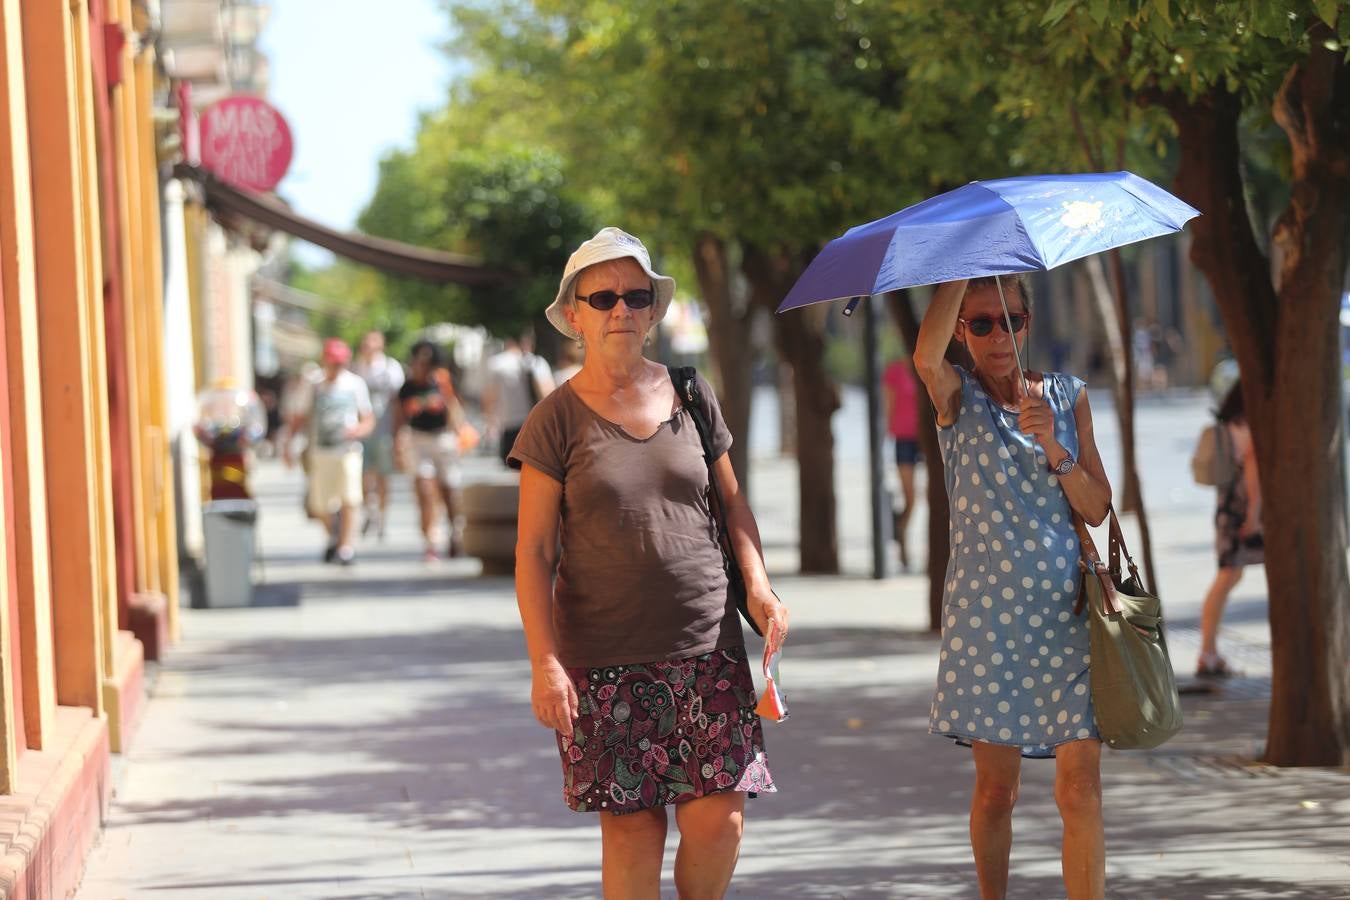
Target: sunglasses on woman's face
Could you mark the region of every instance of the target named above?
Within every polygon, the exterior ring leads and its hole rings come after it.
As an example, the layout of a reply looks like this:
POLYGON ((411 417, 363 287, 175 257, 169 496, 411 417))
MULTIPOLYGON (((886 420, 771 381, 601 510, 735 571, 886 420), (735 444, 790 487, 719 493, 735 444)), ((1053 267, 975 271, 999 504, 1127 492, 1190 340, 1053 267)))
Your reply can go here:
POLYGON ((978 317, 970 319, 961 318, 957 320, 962 322, 972 335, 979 337, 985 337, 991 334, 996 323, 1005 332, 1020 333, 1025 327, 1030 318, 1029 314, 1011 314, 1006 319, 1002 316, 996 317, 978 317))
POLYGON ((588 295, 577 295, 576 299, 587 303, 595 309, 602 311, 607 311, 613 309, 621 298, 630 310, 644 309, 652 305, 654 298, 654 291, 647 289, 638 289, 620 293, 609 290, 596 291, 588 295))

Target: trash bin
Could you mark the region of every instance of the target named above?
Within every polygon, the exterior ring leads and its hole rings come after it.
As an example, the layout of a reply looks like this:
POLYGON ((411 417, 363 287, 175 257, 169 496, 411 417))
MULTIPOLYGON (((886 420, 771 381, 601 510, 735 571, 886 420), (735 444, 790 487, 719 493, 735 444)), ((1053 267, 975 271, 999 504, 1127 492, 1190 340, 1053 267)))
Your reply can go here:
POLYGON ((252 500, 219 500, 206 503, 203 508, 205 549, 205 591, 207 608, 251 606, 253 594, 252 574, 258 504, 252 500))

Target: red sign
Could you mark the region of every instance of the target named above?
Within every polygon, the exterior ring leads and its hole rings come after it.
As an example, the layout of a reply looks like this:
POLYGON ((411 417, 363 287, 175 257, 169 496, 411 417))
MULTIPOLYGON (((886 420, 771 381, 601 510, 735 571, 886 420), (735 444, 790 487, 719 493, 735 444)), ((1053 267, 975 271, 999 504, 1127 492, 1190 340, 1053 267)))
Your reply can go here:
POLYGON ((202 165, 222 180, 236 187, 257 191, 271 191, 287 172, 292 157, 293 143, 289 127, 280 113, 259 97, 240 95, 221 100, 206 109, 200 117, 200 156, 202 165))

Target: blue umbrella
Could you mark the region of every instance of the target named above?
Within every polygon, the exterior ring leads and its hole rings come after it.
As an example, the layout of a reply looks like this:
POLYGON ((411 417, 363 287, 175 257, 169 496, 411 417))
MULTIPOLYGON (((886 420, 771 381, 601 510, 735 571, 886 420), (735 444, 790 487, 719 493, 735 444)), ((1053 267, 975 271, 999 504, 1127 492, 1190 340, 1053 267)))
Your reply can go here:
MULTIPOLYGON (((1016 177, 971 183, 872 222, 855 227, 829 243, 811 263, 776 310, 780 312, 817 302, 857 297, 909 287, 963 279, 1048 269, 1092 254, 1179 230, 1200 212, 1146 180, 1125 171, 1119 172, 1016 177)), ((1001 283, 998 290, 1007 316, 1001 283)))
POLYGON ((1122 172, 1015 177, 971 183, 867 224, 857 226, 831 242, 815 257, 778 308, 780 312, 817 302, 850 298, 946 281, 1048 269, 1099 252, 1179 230, 1200 212, 1144 179, 1122 172))

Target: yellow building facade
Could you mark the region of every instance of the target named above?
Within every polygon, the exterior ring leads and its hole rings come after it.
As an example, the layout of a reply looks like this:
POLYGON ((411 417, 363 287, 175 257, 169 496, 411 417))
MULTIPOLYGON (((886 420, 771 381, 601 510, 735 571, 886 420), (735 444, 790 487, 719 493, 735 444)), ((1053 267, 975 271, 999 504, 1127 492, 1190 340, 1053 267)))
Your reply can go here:
POLYGON ((0 546, 0 805, 0 895, 7 897, 67 896, 77 882, 108 801, 110 753, 126 748, 142 701, 144 648, 158 654, 175 630, 178 590, 174 482, 166 440, 160 194, 153 116, 155 66, 145 9, 128 1, 0 0, 0 292, 4 313, 0 358, 0 485, 5 513, 0 546))

